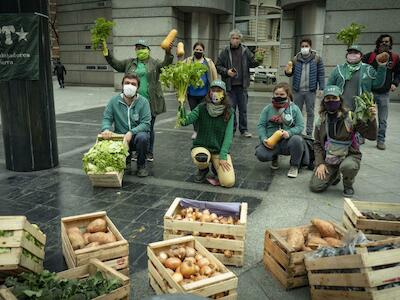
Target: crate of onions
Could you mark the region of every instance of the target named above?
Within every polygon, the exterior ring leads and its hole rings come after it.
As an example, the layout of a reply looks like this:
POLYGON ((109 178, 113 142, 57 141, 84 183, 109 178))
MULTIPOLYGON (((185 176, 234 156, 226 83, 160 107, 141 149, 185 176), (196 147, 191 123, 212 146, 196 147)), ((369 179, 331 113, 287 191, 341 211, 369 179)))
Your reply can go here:
POLYGON ((164 240, 175 238, 180 236, 191 235, 195 236, 203 246, 207 248, 218 259, 225 265, 242 266, 244 261, 244 254, 245 238, 247 222, 247 203, 207 202, 181 198, 176 198, 164 216, 164 240))
POLYGON ((237 288, 238 280, 235 274, 230 271, 211 253, 193 236, 187 236, 149 244, 147 249, 148 259, 148 267, 150 284, 157 294, 192 294, 213 299, 229 300, 233 300, 237 299, 237 288))

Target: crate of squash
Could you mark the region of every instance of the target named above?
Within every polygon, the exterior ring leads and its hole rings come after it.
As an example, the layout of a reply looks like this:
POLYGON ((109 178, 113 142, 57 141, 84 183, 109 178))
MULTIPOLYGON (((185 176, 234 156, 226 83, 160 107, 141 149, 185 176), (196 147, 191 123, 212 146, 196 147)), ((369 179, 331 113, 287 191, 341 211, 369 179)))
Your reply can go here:
POLYGON ((84 265, 88 263, 91 258, 96 258, 115 269, 126 275, 129 275, 129 265, 128 261, 129 251, 129 246, 127 242, 107 215, 105 211, 86 214, 62 218, 61 223, 62 251, 68 268, 72 268, 84 265))
POLYGON ((242 266, 244 262, 245 238, 247 222, 247 203, 207 202, 181 198, 176 198, 164 216, 164 240, 170 239, 187 235, 193 235, 199 240, 201 244, 211 252, 225 265, 242 266))
POLYGON ((211 253, 193 236, 187 236, 149 244, 147 249, 148 259, 148 274, 151 286, 158 295, 163 294, 191 294, 205 297, 213 299, 230 300, 236 300, 238 279, 235 274, 230 271, 211 253))
POLYGON ((279 229, 267 229, 265 233, 264 250, 264 265, 282 284, 287 289, 289 289, 308 285, 307 273, 305 268, 304 259, 305 254, 310 252, 321 246, 330 245, 334 247, 342 246, 341 240, 346 232, 345 229, 333 223, 318 219, 313 219, 310 225, 279 229))
POLYGON ((25 216, 0 216, 0 282, 7 276, 17 274, 24 272, 38 272, 42 271, 45 252, 46 235, 41 231, 38 226, 29 222, 25 216))

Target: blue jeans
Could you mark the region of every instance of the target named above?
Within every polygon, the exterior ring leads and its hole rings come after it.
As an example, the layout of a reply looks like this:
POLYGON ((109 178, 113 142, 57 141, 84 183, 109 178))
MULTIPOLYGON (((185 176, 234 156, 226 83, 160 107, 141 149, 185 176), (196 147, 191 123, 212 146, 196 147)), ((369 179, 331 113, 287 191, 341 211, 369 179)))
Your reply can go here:
POLYGON ((245 89, 241 86, 232 86, 231 90, 227 92, 229 96, 233 107, 235 111, 234 122, 234 132, 236 131, 237 125, 236 110, 238 107, 239 113, 239 129, 240 133, 243 133, 247 131, 247 107, 248 99, 247 90, 245 89))
POLYGON ((154 127, 156 116, 152 116, 151 121, 150 134, 150 138, 148 146, 148 150, 147 153, 149 153, 153 154, 154 142, 155 138, 154 127))
POLYGON ((387 125, 388 112, 389 100, 389 92, 388 92, 380 94, 374 92, 374 96, 377 104, 378 114, 378 126, 379 124, 377 138, 378 143, 383 143, 385 142, 385 138, 387 125))
POLYGON ((138 133, 132 137, 129 147, 129 152, 131 156, 132 151, 136 151, 137 157, 137 165, 143 167, 141 166, 145 166, 146 160, 146 156, 150 138, 150 136, 149 132, 140 132, 138 133))

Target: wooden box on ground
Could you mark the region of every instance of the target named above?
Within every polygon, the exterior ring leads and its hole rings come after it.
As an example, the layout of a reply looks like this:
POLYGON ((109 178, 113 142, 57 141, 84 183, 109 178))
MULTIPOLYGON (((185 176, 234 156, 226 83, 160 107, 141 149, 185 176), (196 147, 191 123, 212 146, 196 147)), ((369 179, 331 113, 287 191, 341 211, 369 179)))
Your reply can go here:
POLYGON ((14 275, 23 272, 41 272, 43 269, 43 262, 45 254, 46 235, 41 232, 37 226, 29 223, 25 216, 0 216, 0 280, 1 280, 10 275, 14 275))
POLYGON ((91 258, 96 258, 103 262, 107 265, 117 270, 126 275, 129 275, 129 265, 128 261, 129 255, 129 246, 127 242, 107 215, 105 211, 98 212, 75 216, 67 217, 61 219, 61 226, 62 248, 63 254, 68 267, 71 268, 84 265, 88 263, 91 258), (118 241, 84 249, 73 250, 73 249, 67 234, 67 230, 71 227, 78 226, 81 230, 85 230, 88 224, 92 221, 98 218, 106 219, 108 230, 112 232, 118 241))
POLYGON ((226 293, 223 297, 217 299, 224 300, 233 300, 237 299, 237 288, 238 280, 235 274, 230 271, 200 243, 197 239, 192 236, 186 236, 165 241, 157 242, 149 244, 147 249, 148 259, 148 267, 150 284, 157 294, 173 294, 177 293, 192 294, 211 298, 215 295, 222 293, 226 293), (217 267, 222 274, 209 278, 183 285, 181 285, 175 282, 164 266, 157 257, 160 251, 164 251, 170 248, 173 245, 189 246, 195 248, 200 254, 209 259, 210 262, 217 267))
POLYGON ((348 229, 352 228, 362 230, 365 234, 386 235, 400 236, 400 221, 394 221, 380 220, 368 219, 362 212, 375 212, 379 213, 400 215, 400 204, 394 203, 371 202, 361 201, 356 201, 346 198, 344 200, 344 207, 343 224, 348 229))
MULTIPOLYGON (((310 251, 297 251, 287 244, 287 237, 289 228, 284 228, 282 229, 267 229, 265 233, 264 250, 264 264, 267 270, 269 270, 282 284, 287 289, 289 289, 298 287, 307 286, 308 284, 307 274, 304 262, 304 257, 306 253, 310 253, 310 251)), ((305 225, 296 227, 304 231, 311 232, 319 232, 314 225, 305 225)), ((345 229, 335 224, 334 225, 336 230, 341 237, 345 234, 345 229)))
MULTIPOLYGON (((71 269, 58 273, 57 272, 57 277, 65 279, 83 279, 93 275, 99 270, 105 278, 110 279, 117 279, 122 285, 121 287, 107 294, 102 295, 95 298, 92 300, 129 300, 130 288, 130 278, 120 273, 106 265, 100 261, 96 259, 92 259, 86 265, 71 269)), ((0 288, 0 300, 17 300, 9 289, 4 289, 0 288)))
POLYGON ((170 239, 186 235, 191 235, 196 234, 196 238, 200 241, 202 245, 210 251, 214 249, 218 250, 222 253, 213 253, 213 255, 225 265, 243 266, 244 261, 245 239, 247 221, 247 203, 241 203, 241 208, 239 220, 240 224, 231 225, 206 222, 177 220, 172 218, 176 215, 181 208, 179 204, 182 198, 176 198, 164 216, 164 240, 170 239), (210 236, 204 237, 199 235, 212 234, 230 235, 232 238, 214 238, 210 236), (230 250, 234 254, 230 257, 226 257, 223 253, 224 250, 230 250))
MULTIPOLYGON (((395 300, 400 299, 400 286, 392 283, 400 283, 400 248, 395 249, 370 252, 367 247, 357 248, 357 254, 353 255, 348 255, 328 257, 313 259, 307 258, 305 262, 311 291, 312 300, 344 299, 371 300, 395 300)), ((386 241, 380 241, 369 244, 377 246, 388 243, 386 241)), ((397 243, 400 243, 400 239, 397 237, 397 243)))

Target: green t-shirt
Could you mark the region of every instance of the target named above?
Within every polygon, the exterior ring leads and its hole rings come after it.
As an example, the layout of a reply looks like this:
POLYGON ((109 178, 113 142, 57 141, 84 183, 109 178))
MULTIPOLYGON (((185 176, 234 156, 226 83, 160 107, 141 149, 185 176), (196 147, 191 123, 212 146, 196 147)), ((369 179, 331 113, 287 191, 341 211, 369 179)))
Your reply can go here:
POLYGON ((138 77, 139 77, 140 81, 140 83, 139 94, 143 96, 149 100, 150 101, 149 97, 148 86, 147 71, 147 67, 144 63, 140 62, 138 62, 135 72, 138 77))

